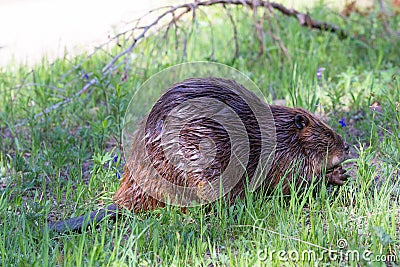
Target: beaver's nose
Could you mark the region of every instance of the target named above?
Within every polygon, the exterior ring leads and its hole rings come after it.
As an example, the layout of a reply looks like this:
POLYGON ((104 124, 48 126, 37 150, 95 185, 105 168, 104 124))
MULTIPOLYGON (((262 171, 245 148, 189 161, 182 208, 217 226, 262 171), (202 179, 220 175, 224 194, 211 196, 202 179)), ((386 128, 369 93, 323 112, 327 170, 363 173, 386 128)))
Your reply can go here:
POLYGON ((344 145, 344 147, 345 151, 349 151, 349 146, 346 142, 344 145))

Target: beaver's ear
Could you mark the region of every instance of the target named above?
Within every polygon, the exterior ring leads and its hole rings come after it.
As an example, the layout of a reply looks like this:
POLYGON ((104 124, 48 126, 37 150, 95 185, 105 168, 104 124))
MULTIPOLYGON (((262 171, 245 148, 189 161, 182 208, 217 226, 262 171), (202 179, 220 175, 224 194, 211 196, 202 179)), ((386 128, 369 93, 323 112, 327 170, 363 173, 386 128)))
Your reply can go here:
POLYGON ((300 114, 298 114, 294 117, 294 121, 295 125, 298 129, 302 129, 306 127, 307 125, 308 127, 309 122, 308 118, 307 118, 304 116, 300 114))

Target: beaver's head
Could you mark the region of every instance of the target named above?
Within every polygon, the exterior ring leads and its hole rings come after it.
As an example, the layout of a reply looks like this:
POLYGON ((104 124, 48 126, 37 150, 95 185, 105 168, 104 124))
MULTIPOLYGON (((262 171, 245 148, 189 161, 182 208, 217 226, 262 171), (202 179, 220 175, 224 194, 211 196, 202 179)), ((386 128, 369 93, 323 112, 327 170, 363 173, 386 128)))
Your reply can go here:
POLYGON ((274 117, 277 134, 278 154, 280 145, 282 153, 287 153, 288 158, 292 155, 301 155, 307 159, 307 162, 312 162, 316 170, 323 171, 323 169, 329 170, 340 164, 348 157, 349 151, 349 147, 344 141, 341 136, 336 133, 333 129, 316 116, 305 110, 300 108, 291 108, 275 106, 271 106, 274 117))
POLYGON ((324 167, 329 170, 340 164, 348 157, 349 151, 349 146, 344 142, 343 138, 319 118, 302 109, 296 109, 297 113, 294 117, 294 124, 298 132, 298 141, 304 149, 305 154, 316 162, 321 164, 321 167, 324 167))

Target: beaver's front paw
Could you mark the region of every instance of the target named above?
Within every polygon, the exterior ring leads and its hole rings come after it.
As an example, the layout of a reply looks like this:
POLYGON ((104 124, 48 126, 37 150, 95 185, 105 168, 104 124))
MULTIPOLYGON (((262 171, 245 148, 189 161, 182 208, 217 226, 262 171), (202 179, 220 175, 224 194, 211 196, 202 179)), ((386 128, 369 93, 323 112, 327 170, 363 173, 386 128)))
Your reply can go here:
POLYGON ((326 176, 328 184, 332 184, 340 186, 349 178, 349 175, 346 174, 346 170, 344 170, 341 166, 337 166, 327 173, 326 172, 326 176))

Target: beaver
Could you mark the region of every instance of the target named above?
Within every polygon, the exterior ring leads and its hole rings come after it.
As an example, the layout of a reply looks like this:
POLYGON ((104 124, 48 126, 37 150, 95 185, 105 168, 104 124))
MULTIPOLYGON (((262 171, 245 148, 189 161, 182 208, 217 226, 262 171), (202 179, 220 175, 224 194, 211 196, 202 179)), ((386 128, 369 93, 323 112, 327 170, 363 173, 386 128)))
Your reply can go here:
POLYGON ((246 186, 252 185, 255 191, 262 187, 269 195, 277 188, 281 189, 283 194, 290 194, 290 183, 300 188, 309 184, 315 178, 320 184, 325 176, 328 183, 340 186, 347 180, 348 176, 340 164, 348 157, 349 147, 337 133, 319 118, 305 109, 273 105, 269 105, 236 81, 226 79, 210 77, 206 78, 192 78, 173 85, 161 96, 135 132, 120 185, 113 198, 114 203, 103 210, 92 212, 88 219, 85 216, 51 224, 49 228, 60 232, 67 230, 79 230, 106 217, 115 218, 118 209, 125 208, 136 213, 163 207, 168 203, 184 207, 210 202, 223 195, 232 204, 237 197, 243 197, 246 186), (230 164, 238 158, 236 164, 230 164), (245 137, 240 140, 235 137, 245 137))

